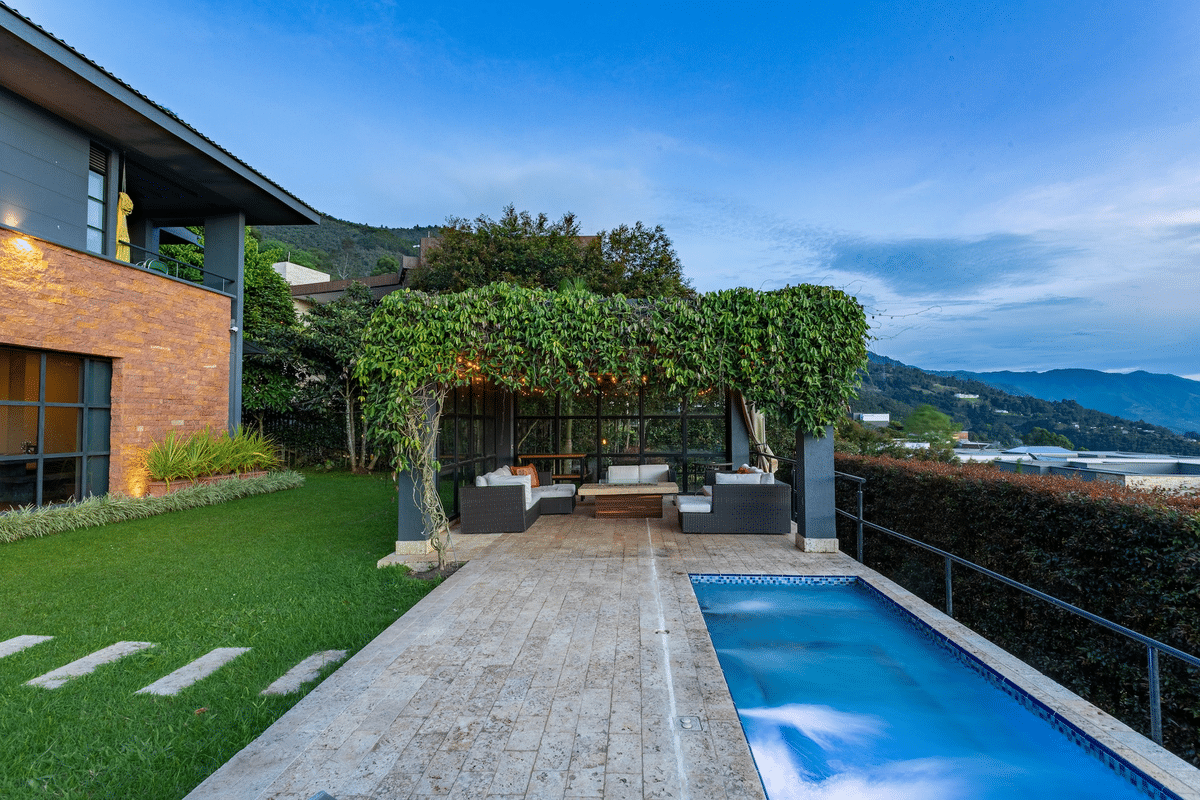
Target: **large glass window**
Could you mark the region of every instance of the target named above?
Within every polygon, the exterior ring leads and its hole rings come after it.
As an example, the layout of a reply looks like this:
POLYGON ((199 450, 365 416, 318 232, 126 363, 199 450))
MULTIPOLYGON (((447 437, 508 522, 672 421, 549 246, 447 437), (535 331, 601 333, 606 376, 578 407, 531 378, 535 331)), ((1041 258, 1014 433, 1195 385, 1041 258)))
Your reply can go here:
POLYGON ((439 432, 439 493, 447 514, 452 517, 459 513, 458 488, 474 481, 475 476, 484 474, 497 466, 498 436, 500 428, 496 416, 497 410, 503 407, 496 390, 481 384, 454 390, 445 400, 439 432))
POLYGON ((71 355, 0 347, 0 512, 20 506, 62 502, 108 492, 111 362, 71 355))
POLYGON ((720 389, 708 390, 685 404, 681 398, 654 387, 635 388, 604 386, 598 395, 554 397, 542 394, 527 394, 516 397, 516 455, 584 453, 583 481, 596 482, 612 464, 667 463, 675 469, 682 491, 694 491, 701 485, 706 465, 727 460, 727 393, 720 389))

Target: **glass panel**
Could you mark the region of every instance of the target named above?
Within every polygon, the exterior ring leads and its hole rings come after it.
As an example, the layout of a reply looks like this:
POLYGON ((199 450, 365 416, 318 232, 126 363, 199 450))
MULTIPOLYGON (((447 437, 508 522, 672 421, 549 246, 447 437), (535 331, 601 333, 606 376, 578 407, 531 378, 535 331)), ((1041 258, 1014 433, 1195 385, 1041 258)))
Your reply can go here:
POLYGON ((613 387, 609 386, 604 389, 601 396, 601 414, 611 416, 635 416, 639 415, 638 390, 625 387, 613 387))
POLYGON ((477 416, 481 416, 484 412, 484 405, 483 400, 485 391, 482 386, 476 386, 472 388, 472 405, 473 413, 477 416))
POLYGON ((637 419, 628 419, 624 420, 601 420, 601 433, 602 437, 601 450, 606 453, 615 453, 638 454, 640 447, 639 427, 637 419))
POLYGON ((438 447, 439 457, 443 462, 453 459, 454 454, 455 422, 455 417, 451 416, 444 416, 441 421, 439 432, 439 443, 438 447))
POLYGON ((561 452, 568 453, 597 453, 597 425, 594 419, 565 419, 560 421, 561 439, 561 452))
POLYGON ((552 416, 555 412, 555 396, 538 393, 536 394, 522 394, 517 396, 517 415, 524 416, 552 416))
POLYGON ((483 419, 476 418, 471 421, 472 434, 471 439, 472 444, 471 457, 478 458, 486 453, 485 446, 483 439, 483 419))
POLYGON ((110 428, 111 414, 109 409, 88 409, 87 414, 87 438, 85 449, 89 452, 106 452, 110 450, 110 428))
POLYGON ((679 415, 682 411, 681 400, 678 395, 668 394, 663 387, 653 386, 647 388, 644 394, 644 414, 649 415, 679 415))
POLYGON ((595 417, 597 410, 597 397, 594 393, 586 395, 566 395, 561 398, 561 416, 582 416, 595 417))
POLYGON ((651 452, 683 452, 682 422, 680 418, 647 418, 645 424, 646 451, 651 452))
POLYGON ((700 452, 724 455, 725 449, 725 427, 723 419, 698 419, 688 418, 688 437, 687 446, 690 453, 700 452))
POLYGON ((39 398, 40 374, 40 355, 18 350, 0 348, 0 401, 37 402, 39 398))
POLYGON ((455 483, 453 471, 448 471, 439 475, 438 482, 439 495, 444 509, 448 516, 453 516, 457 513, 455 483))
POLYGON ((87 205, 88 216, 87 219, 87 227, 100 230, 103 230, 104 206, 103 202, 89 198, 87 205))
POLYGON ((38 406, 0 406, 0 445, 0 455, 31 455, 37 453, 38 406))
POLYGON ((75 408, 45 407, 44 453, 66 453, 79 452, 81 448, 81 432, 82 410, 75 408))
POLYGON ((79 475, 81 458, 68 458, 66 459, 46 459, 43 464, 42 504, 71 501, 79 496, 79 475))
POLYGON ((111 404, 111 394, 112 366, 110 362, 93 360, 87 362, 88 366, 87 383, 87 397, 86 402, 90 405, 101 405, 106 406, 111 404))
POLYGON ((90 198, 103 199, 105 194, 104 185, 105 187, 105 175, 89 170, 88 177, 88 193, 90 198))
POLYGON ((102 253, 103 247, 103 232, 92 228, 87 228, 87 240, 86 249, 91 252, 98 253, 102 253))
POLYGON ((459 417, 457 421, 458 437, 458 441, 457 456, 459 460, 465 460, 471 456, 473 449, 473 444, 471 441, 470 417, 459 417))
POLYGON ((37 461, 0 462, 0 512, 23 506, 34 504, 36 500, 37 461))
POLYGON ((46 376, 45 401, 49 403, 82 403, 82 358, 57 354, 46 354, 46 376))
POLYGON ((496 424, 494 418, 487 416, 482 420, 483 426, 483 437, 481 446, 483 455, 495 455, 496 451, 496 424))
POLYGON ((104 456, 96 456, 87 458, 87 477, 86 496, 93 496, 106 494, 108 490, 109 466, 109 459, 104 456))
POLYGON ((697 393, 690 405, 690 413, 711 414, 723 414, 725 406, 725 395, 723 390, 719 388, 710 388, 697 393))
POLYGON ((518 455, 528 454, 551 453, 555 452, 553 431, 554 421, 543 419, 538 420, 518 419, 516 425, 516 431, 517 441, 515 450, 518 455))

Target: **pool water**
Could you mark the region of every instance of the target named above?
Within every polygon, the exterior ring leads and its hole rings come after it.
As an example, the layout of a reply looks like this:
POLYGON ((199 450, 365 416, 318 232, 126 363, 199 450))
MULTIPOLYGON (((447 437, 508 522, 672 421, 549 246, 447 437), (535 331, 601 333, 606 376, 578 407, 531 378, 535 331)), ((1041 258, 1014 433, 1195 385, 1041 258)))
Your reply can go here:
POLYGON ((1145 800, 1148 796, 964 663, 902 616, 908 614, 858 582, 840 585, 779 585, 714 583, 694 575, 694 589, 769 800, 996 800, 1018 798, 1145 800))

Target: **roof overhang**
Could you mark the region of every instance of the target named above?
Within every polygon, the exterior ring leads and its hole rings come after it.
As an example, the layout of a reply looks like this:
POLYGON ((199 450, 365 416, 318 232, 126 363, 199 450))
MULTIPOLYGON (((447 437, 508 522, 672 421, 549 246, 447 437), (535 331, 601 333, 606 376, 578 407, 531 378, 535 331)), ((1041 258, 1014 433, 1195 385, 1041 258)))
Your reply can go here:
POLYGON ((174 224, 195 224, 207 217, 244 211, 247 223, 265 225, 318 224, 322 215, 161 107, 10 8, 0 2, 0 82, 7 89, 59 117, 125 155, 129 180, 159 185, 161 197, 152 201, 143 191, 139 211, 174 224))

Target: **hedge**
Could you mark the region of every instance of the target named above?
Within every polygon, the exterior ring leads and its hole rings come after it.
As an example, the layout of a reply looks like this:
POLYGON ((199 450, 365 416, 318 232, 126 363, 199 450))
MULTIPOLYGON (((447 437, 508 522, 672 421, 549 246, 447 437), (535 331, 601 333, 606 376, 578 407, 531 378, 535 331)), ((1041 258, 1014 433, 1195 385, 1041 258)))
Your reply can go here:
MULTIPOLYGON (((837 456, 835 469, 868 479, 864 492, 864 518, 952 553, 1184 651, 1200 655, 1200 498, 1131 490, 1116 484, 1000 472, 987 465, 955 465, 858 456, 837 456)), ((954 611, 957 619, 1145 735, 1150 731, 1146 647, 963 567, 954 568, 954 611)), ((1200 672, 1169 656, 1160 655, 1164 746, 1200 767, 1200 672)), ((944 608, 944 559, 868 528, 864 533, 864 563, 910 589, 936 607, 944 608)), ((856 506, 854 482, 838 480, 838 507, 852 513, 856 506)), ((855 525, 839 515, 838 534, 848 552, 854 551, 855 525)))

